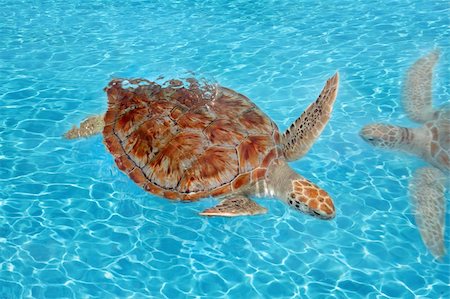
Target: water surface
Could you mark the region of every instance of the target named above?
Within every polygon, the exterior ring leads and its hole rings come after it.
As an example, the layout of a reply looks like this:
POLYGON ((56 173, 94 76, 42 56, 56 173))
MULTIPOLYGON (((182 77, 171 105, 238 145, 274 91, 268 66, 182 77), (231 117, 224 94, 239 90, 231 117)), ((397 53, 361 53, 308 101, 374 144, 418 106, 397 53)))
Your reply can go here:
MULTIPOLYGON (((363 125, 375 120, 413 127, 400 104, 401 81, 406 69, 418 58, 437 46, 443 51, 435 76, 434 100, 437 105, 448 101, 450 84, 449 9, 447 1, 253 1, 73 1, 8 1, 2 0, 0 15, 0 298, 216 298, 220 297, 239 298, 443 298, 449 296, 449 256, 441 262, 434 260, 421 241, 411 209, 407 187, 413 172, 425 163, 413 157, 372 148, 361 140, 357 133, 363 125), (210 199, 188 204, 173 203, 144 192, 117 169, 99 137, 69 142, 60 137, 64 132, 87 116, 105 111, 106 101, 103 89, 112 78, 172 76, 189 70, 246 94, 284 131, 318 95, 327 78, 339 69, 341 84, 332 119, 307 156, 291 165, 300 173, 329 191, 335 202, 338 216, 332 221, 321 221, 296 212, 277 200, 263 199, 259 202, 270 210, 265 216, 226 218, 200 218, 197 213, 217 201, 210 199)), ((448 249, 449 233, 445 239, 448 249)))

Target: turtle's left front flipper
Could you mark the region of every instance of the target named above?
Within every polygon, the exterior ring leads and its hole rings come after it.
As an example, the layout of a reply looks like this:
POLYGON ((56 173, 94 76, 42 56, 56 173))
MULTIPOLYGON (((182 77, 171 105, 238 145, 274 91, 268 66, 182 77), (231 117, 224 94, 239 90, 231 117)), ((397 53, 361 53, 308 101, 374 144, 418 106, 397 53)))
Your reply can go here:
POLYGON ((261 206, 252 200, 247 197, 243 196, 232 196, 224 199, 217 205, 211 208, 209 208, 200 213, 200 215, 205 216, 222 216, 227 217, 242 216, 262 214, 266 213, 267 209, 261 206))
POLYGON ((418 170, 415 174, 410 186, 411 194, 415 208, 415 214, 416 222, 423 240, 426 245, 436 258, 440 258, 445 255, 444 240, 445 205, 444 195, 445 191, 444 185, 446 179, 443 173, 436 168, 430 167, 426 167, 418 170))
POLYGON ((338 90, 339 78, 339 74, 337 73, 328 80, 317 100, 311 104, 283 135, 281 143, 286 160, 291 161, 297 160, 306 154, 316 139, 322 132, 330 117, 333 106, 338 90))
POLYGON ((74 126, 68 131, 64 134, 64 137, 68 139, 74 139, 84 137, 89 137, 93 135, 101 133, 104 127, 104 115, 95 115, 97 116, 92 116, 86 119, 81 123, 79 127, 74 126))
POLYGON ((440 51, 436 49, 418 60, 412 65, 408 71, 403 84, 403 103, 406 111, 411 119, 422 123, 433 119, 435 111, 432 106, 432 86, 433 72, 440 55, 440 51))

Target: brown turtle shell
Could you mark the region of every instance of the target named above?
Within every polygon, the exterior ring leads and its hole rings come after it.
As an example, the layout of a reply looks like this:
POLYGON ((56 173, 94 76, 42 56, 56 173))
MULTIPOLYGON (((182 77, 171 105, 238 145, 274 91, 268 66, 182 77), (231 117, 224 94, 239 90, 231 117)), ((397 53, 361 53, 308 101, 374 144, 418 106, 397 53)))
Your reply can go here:
POLYGON ((105 89, 108 96, 108 110, 105 116, 104 141, 108 149, 112 154, 119 169, 128 174, 133 181, 151 193, 171 199, 194 200, 202 197, 227 195, 264 178, 270 161, 282 155, 278 146, 280 138, 277 126, 246 97, 228 88, 208 85, 207 88, 200 88, 198 82, 191 79, 189 87, 177 80, 171 80, 169 84, 162 85, 142 79, 127 80, 115 79, 105 89))

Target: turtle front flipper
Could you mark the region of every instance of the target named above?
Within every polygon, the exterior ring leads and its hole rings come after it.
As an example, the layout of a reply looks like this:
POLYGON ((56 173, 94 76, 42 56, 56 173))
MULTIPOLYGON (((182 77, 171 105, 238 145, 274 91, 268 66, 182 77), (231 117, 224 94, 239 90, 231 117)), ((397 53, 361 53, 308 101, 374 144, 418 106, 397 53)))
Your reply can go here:
POLYGON ((243 216, 262 214, 266 213, 267 209, 261 206, 252 200, 247 197, 243 196, 234 196, 232 197, 228 197, 223 200, 217 205, 211 208, 209 208, 200 213, 200 215, 205 216, 222 216, 226 217, 243 216))
POLYGON ((439 50, 434 50, 427 55, 419 59, 412 65, 408 71, 404 82, 403 91, 403 103, 408 116, 412 119, 418 122, 425 122, 432 119, 435 112, 432 106, 432 81, 434 68, 439 58, 440 54, 439 50))
POLYGON ((306 154, 316 139, 322 132, 330 117, 334 102, 338 91, 339 77, 338 73, 337 73, 328 80, 317 100, 311 104, 283 135, 281 143, 286 160, 291 161, 297 160, 306 154))
POLYGON ((92 116, 84 120, 79 126, 79 127, 74 126, 68 131, 64 134, 64 137, 68 139, 74 139, 84 137, 89 137, 93 135, 101 133, 104 127, 104 115, 95 115, 97 116, 92 116))
POLYGON ((425 244, 436 258, 440 258, 445 255, 444 240, 445 204, 444 195, 445 191, 444 187, 445 179, 444 174, 436 168, 428 167, 419 169, 416 173, 410 185, 410 189, 415 209, 415 213, 416 223, 419 229, 422 238, 425 244))

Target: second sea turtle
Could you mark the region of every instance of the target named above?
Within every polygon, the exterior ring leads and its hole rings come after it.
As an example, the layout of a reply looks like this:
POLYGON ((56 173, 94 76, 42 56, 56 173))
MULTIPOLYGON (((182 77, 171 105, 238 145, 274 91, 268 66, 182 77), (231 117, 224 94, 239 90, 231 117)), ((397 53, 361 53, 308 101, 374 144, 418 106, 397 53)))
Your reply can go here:
POLYGON ((403 104, 410 119, 422 124, 422 126, 414 128, 409 128, 379 123, 366 125, 360 132, 361 137, 369 143, 377 147, 402 150, 418 156, 431 164, 416 171, 410 185, 410 192, 414 204, 416 222, 423 240, 434 256, 441 259, 445 254, 444 238, 445 216, 445 187, 450 176, 450 108, 448 104, 438 109, 434 108, 432 102, 432 84, 433 72, 440 55, 439 50, 435 50, 417 60, 409 69, 403 85, 403 104))

